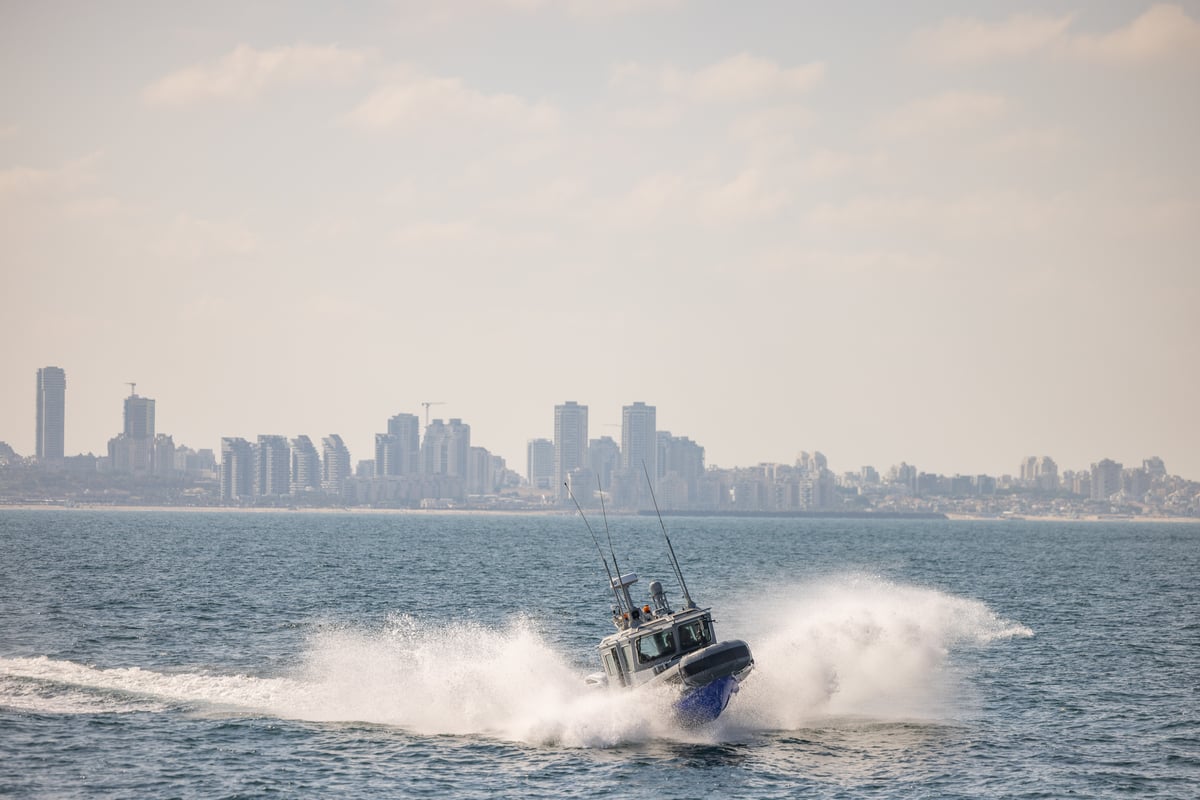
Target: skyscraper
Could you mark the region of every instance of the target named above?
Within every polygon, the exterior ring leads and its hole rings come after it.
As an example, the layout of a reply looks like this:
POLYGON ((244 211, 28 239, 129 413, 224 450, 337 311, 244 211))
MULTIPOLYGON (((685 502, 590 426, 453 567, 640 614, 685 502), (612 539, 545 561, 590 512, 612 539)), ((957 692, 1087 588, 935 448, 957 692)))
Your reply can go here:
POLYGON ((222 502, 231 502, 251 497, 254 491, 255 473, 254 453, 251 444, 241 437, 225 437, 221 439, 220 488, 222 502))
POLYGON ((565 483, 572 470, 587 466, 588 420, 588 406, 580 406, 576 401, 568 401, 564 404, 555 406, 554 452, 555 487, 559 498, 567 498, 565 483))
POLYGON ((1123 466, 1109 459, 1105 459, 1091 465, 1091 499, 1102 501, 1121 490, 1122 486, 1121 482, 1123 466))
POLYGON ((150 398, 138 396, 131 388, 131 395, 124 400, 123 432, 109 441, 108 448, 111 469, 116 472, 143 473, 151 471, 154 467, 155 435, 155 401, 150 398))
POLYGON ((130 396, 125 399, 124 408, 124 434, 128 437, 135 439, 153 439, 155 435, 155 401, 150 398, 138 396, 132 391, 130 396))
POLYGON ((321 459, 311 440, 307 435, 299 435, 291 441, 291 455, 290 488, 292 494, 296 494, 319 489, 321 482, 321 459))
POLYGON ((263 496, 280 496, 290 494, 291 488, 290 480, 291 450, 286 437, 278 435, 259 435, 255 450, 256 458, 256 494, 263 496))
POLYGON ((588 463, 602 490, 607 491, 611 484, 613 472, 620 469, 620 446, 609 436, 603 436, 598 439, 590 440, 588 448, 588 463))
POLYGON ((550 489, 554 479, 554 443, 548 439, 538 438, 529 440, 527 446, 527 479, 532 487, 540 489, 550 489))
POLYGON ((424 440, 421 446, 421 472, 425 475, 442 475, 460 477, 465 477, 467 468, 467 457, 470 446, 470 426, 455 418, 446 423, 440 419, 434 419, 426 429, 424 440))
POLYGON ((322 439, 323 449, 323 464, 322 487, 327 493, 340 496, 343 492, 346 479, 352 476, 350 454, 340 435, 332 434, 322 439))
POLYGON ((388 434, 395 437, 395 471, 381 474, 412 475, 419 473, 420 459, 420 419, 416 414, 400 413, 390 418, 388 422, 388 434))
POLYGON ((651 478, 657 475, 656 407, 647 405, 640 401, 628 406, 624 406, 622 412, 622 431, 621 456, 623 468, 634 470, 640 475, 643 470, 643 462, 651 478))
POLYGON ((65 371, 58 367, 48 366, 38 370, 37 376, 36 443, 36 457, 39 462, 60 460, 64 458, 65 440, 65 371))

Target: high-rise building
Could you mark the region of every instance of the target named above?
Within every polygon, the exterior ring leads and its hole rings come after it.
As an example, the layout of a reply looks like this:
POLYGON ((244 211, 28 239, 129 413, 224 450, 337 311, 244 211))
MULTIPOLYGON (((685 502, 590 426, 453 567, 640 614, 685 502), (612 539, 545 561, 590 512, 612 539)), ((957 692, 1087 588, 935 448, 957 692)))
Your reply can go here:
POLYGON ((1060 483, 1057 464, 1053 459, 1048 456, 1042 456, 1037 460, 1035 480, 1036 487, 1043 491, 1049 492, 1053 492, 1058 490, 1060 483))
POLYGON ((395 437, 395 472, 377 474, 416 475, 420 470, 420 419, 416 414, 400 413, 390 418, 388 422, 388 434, 395 437))
POLYGON ((526 476, 530 486, 539 489, 550 489, 554 480, 554 444, 550 439, 538 438, 529 440, 527 446, 527 472, 526 476))
POLYGON ((318 490, 321 485, 321 461, 320 456, 308 435, 301 435, 291 440, 290 492, 294 494, 318 490))
POLYGON ((635 470, 640 474, 643 470, 643 463, 651 478, 657 475, 656 407, 647 405, 640 401, 622 408, 622 431, 621 456, 623 468, 635 470))
POLYGON ((323 461, 322 488, 328 493, 340 496, 343 492, 346 480, 352 476, 350 454, 340 435, 332 434, 322 439, 323 447, 323 461))
POLYGON ((648 508, 652 499, 649 481, 658 482, 656 408, 639 401, 622 408, 621 477, 622 489, 614 492, 614 505, 618 502, 629 507, 648 508))
POLYGON ((171 477, 175 472, 175 447, 172 436, 165 434, 157 434, 154 438, 151 462, 153 474, 158 477, 171 477))
POLYGON ((587 466, 588 422, 588 407, 579 405, 576 401, 568 401, 564 404, 555 406, 554 445, 554 469, 556 490, 560 498, 566 498, 567 494, 565 484, 568 476, 575 470, 587 466))
POLYGON ((434 419, 426 429, 424 440, 421 445, 421 473, 428 476, 440 475, 456 477, 466 477, 467 457, 470 446, 470 426, 455 418, 446 423, 440 419, 434 419))
POLYGON ((659 432, 658 437, 659 461, 660 477, 675 476, 687 490, 687 497, 689 501, 697 497, 700 481, 704 477, 705 466, 704 462, 705 456, 704 448, 687 437, 676 437, 667 432, 659 432))
POLYGON ((1163 459, 1157 456, 1153 456, 1143 460, 1143 469, 1153 478, 1162 478, 1166 477, 1167 473, 1163 459))
POLYGON ((252 497, 254 492, 255 470, 255 463, 253 447, 248 441, 239 437, 225 437, 221 439, 220 488, 222 502, 232 502, 252 497))
POLYGON ((501 475, 496 472, 496 461, 492 454, 484 447, 472 446, 468 450, 465 480, 465 489, 468 494, 482 495, 495 493, 500 481, 501 475))
POLYGON ((590 440, 588 448, 588 464, 593 474, 597 477, 600 488, 604 491, 608 491, 611 486, 613 471, 620 469, 621 463, 620 446, 609 436, 603 436, 598 439, 590 440))
POLYGON ((256 493, 260 496, 278 496, 289 495, 291 491, 291 451, 287 438, 280 435, 259 435, 255 449, 256 461, 256 493))
POLYGON ((109 440, 108 446, 110 467, 113 471, 127 473, 145 473, 155 471, 155 400, 139 396, 131 389, 131 395, 124 400, 123 427, 122 433, 109 440))
POLYGON ((372 476, 370 477, 396 475, 400 474, 398 437, 389 433, 376 433, 375 438, 375 453, 372 476))
POLYGON ((155 401, 150 398, 138 396, 135 392, 125 399, 124 408, 124 428, 123 433, 128 437, 135 439, 149 438, 153 439, 155 435, 155 401))
POLYGON ((48 366, 39 369, 37 374, 36 445, 36 457, 39 462, 61 461, 65 454, 65 371, 58 367, 48 366))
POLYGON ((1122 474, 1123 466, 1109 459, 1104 459, 1097 463, 1091 465, 1091 471, 1090 500, 1105 500, 1122 489, 1122 474))

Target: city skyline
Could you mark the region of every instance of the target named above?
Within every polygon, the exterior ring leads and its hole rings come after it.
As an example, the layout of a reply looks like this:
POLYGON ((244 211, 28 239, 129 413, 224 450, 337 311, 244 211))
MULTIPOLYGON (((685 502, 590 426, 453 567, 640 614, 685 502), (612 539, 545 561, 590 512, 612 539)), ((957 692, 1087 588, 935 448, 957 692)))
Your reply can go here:
MULTIPOLYGON (((347 446, 337 432, 321 437, 326 454, 332 451, 343 454, 332 479, 326 462, 317 456, 316 467, 296 465, 297 452, 315 452, 309 434, 258 433, 251 436, 221 436, 218 447, 206 448, 204 443, 192 443, 198 448, 229 452, 230 446, 249 459, 252 438, 275 453, 275 469, 285 471, 282 479, 274 472, 273 485, 293 489, 297 473, 321 469, 320 482, 301 481, 304 487, 339 485, 355 473, 354 464, 370 460, 374 476, 398 477, 432 473, 465 478, 471 441, 471 425, 456 417, 428 419, 423 428, 418 414, 399 412, 386 419, 387 433, 374 433, 374 448, 359 451, 347 446)), ((663 471, 657 462, 665 444, 671 461, 670 443, 682 448, 688 462, 694 449, 702 469, 705 464, 705 448, 688 435, 676 436, 657 425, 657 407, 638 400, 621 406, 620 444, 600 432, 593 438, 588 431, 589 406, 570 399, 553 406, 553 437, 526 437, 523 462, 486 450, 509 464, 508 468, 523 477, 530 477, 537 461, 550 479, 545 488, 555 487, 562 500, 567 496, 561 488, 573 470, 582 468, 596 475, 618 469, 637 472, 643 463, 652 475, 663 471), (593 445, 615 447, 616 460, 600 467, 593 445), (534 454, 539 444, 545 449, 534 454)), ((107 458, 120 472, 155 472, 156 399, 138 395, 135 382, 126 382, 131 394, 123 399, 123 430, 107 442, 107 458)), ((1059 486, 1059 465, 1052 456, 1024 456, 1013 471, 958 470, 952 473, 899 461, 837 466, 838 474, 877 473, 879 469, 903 467, 935 476, 976 477, 1014 477, 1032 486, 1050 479, 1053 487, 1059 486)), ((55 366, 38 369, 36 427, 39 437, 46 426, 44 406, 55 406, 50 427, 64 424, 66 371, 55 366)), ((1161 456, 1144 454, 1142 458, 1114 461, 1107 455, 1080 465, 1067 466, 1065 473, 1095 471, 1097 464, 1116 464, 1118 486, 1121 463, 1157 464, 1156 471, 1168 475, 1161 456)), ((743 464, 706 464, 723 469, 742 470, 768 464, 785 465, 794 461, 761 459, 743 464)), ((811 456, 806 450, 798 450, 794 463, 806 464, 811 456)), ((260 466, 256 467, 259 481, 270 484, 260 466)), ((225 476, 221 476, 222 496, 229 494, 225 476)), ((828 461, 817 451, 822 470, 828 461)), ((58 458, 52 453, 44 458, 51 464, 58 458)), ((1170 474, 1189 479, 1189 475, 1177 471, 1170 474)), ((243 473, 243 481, 254 483, 243 473)), ((166 436, 174 449, 173 437, 166 436)))
POLYGON ((947 2, 844 8, 765 2, 754 9, 689 1, 369 3, 348 11, 320 4, 157 4, 134 1, 118 15, 99 5, 7 4, 0 12, 0 269, 8 332, 0 350, 0 437, 25 455, 36 452, 28 376, 50 363, 69 373, 65 452, 105 452, 128 380, 158 402, 156 426, 188 445, 215 448, 222 437, 340 433, 350 451, 368 458, 384 421, 436 401, 438 416, 469 421, 473 439, 520 465, 528 439, 553 437, 552 408, 569 397, 589 406, 590 437, 615 433, 623 406, 639 398, 658 407, 657 427, 700 442, 711 465, 793 461, 800 450, 823 450, 845 469, 905 461, 942 474, 1009 473, 1030 453, 1049 453, 1065 468, 1159 456, 1178 474, 1200 475, 1200 383, 1193 365, 1200 334, 1200 157, 1200 11, 1194 3, 947 2))

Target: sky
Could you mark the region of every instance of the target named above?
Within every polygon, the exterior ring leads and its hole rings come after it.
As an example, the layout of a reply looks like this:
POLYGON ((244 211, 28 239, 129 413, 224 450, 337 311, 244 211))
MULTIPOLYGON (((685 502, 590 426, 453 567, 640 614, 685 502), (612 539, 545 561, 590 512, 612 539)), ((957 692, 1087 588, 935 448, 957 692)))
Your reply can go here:
POLYGON ((658 427, 702 444, 710 467, 794 461, 799 451, 822 451, 836 472, 906 463, 940 474, 1015 474, 1026 455, 1050 455, 1064 471, 1111 458, 1132 467, 1157 454, 1171 473, 1200 479, 1200 2, 716 2, 652 0, 449 0, 445 2, 116 2, 0 2, 0 438, 25 455, 34 453, 36 369, 53 364, 67 371, 66 451, 101 453, 120 428, 128 381, 157 403, 157 427, 181 445, 218 449, 221 436, 342 434, 355 460, 373 457, 373 437, 398 412, 464 419, 479 444, 524 473, 527 439, 553 436, 553 406, 571 399, 589 406, 590 437, 620 436, 621 406, 640 400, 657 406, 658 427))

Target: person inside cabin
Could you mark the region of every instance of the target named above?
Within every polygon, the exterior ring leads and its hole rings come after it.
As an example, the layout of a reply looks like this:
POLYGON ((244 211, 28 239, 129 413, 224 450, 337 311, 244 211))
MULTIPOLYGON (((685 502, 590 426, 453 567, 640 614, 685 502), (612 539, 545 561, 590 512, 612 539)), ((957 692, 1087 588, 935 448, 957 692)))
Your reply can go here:
POLYGON ((671 630, 667 630, 641 637, 637 642, 637 650, 639 663, 649 663, 665 656, 672 655, 675 651, 674 638, 671 630))

